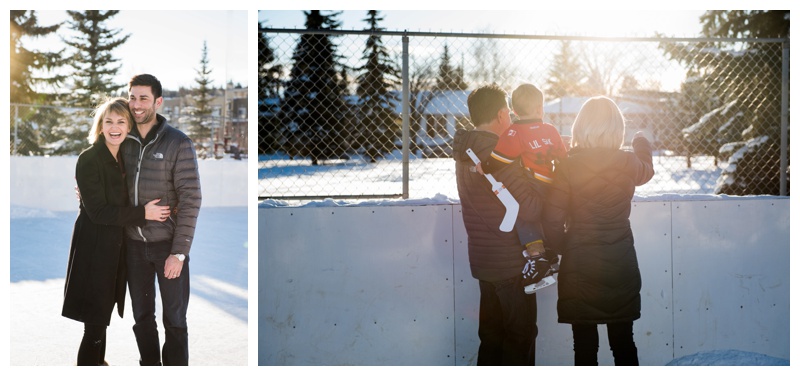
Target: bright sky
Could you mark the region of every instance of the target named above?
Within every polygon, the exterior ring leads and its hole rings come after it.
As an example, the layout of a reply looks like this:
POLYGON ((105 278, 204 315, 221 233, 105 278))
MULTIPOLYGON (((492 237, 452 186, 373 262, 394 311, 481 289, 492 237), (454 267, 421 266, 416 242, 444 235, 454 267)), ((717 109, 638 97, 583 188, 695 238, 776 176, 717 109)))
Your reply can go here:
MULTIPOLYGON (((701 29, 699 17, 705 12, 701 10, 607 10, 603 11, 581 10, 386 10, 379 13, 384 19, 379 25, 389 31, 419 31, 540 35, 626 37, 653 37, 657 33, 675 37, 698 37, 701 29)), ((305 15, 303 10, 260 10, 257 19, 267 27, 305 29, 305 15)), ((677 91, 685 73, 677 64, 672 63, 669 68, 661 68, 659 88, 668 91, 677 91)), ((342 22, 341 30, 363 30, 366 26, 366 10, 345 10, 336 18, 342 22)), ((539 78, 540 73, 527 72, 516 76, 521 80, 530 80, 522 76, 528 74, 539 78)), ((291 48, 285 43, 281 43, 274 48, 291 48)), ((515 61, 508 61, 509 67, 514 67, 515 61)), ((282 56, 290 56, 290 52, 283 51, 282 56)), ((550 55, 556 51, 539 51, 550 55)), ((414 54, 426 54, 421 49, 414 54)), ((434 54, 440 53, 437 49, 434 54)))
MULTIPOLYGON (((634 10, 630 11, 610 10, 606 11, 586 10, 545 10, 541 11, 527 10, 518 11, 512 10, 387 10, 380 13, 385 17, 381 26, 392 31, 468 32, 484 32, 516 34, 601 36, 616 37, 650 37, 657 31, 671 36, 682 37, 697 37, 700 31, 699 17, 703 10, 674 11, 666 10, 634 10)), ((270 27, 283 28, 304 28, 305 18, 302 10, 265 10, 259 12, 258 19, 270 27)), ((366 19, 366 10, 345 10, 339 17, 343 24, 342 30, 363 29, 367 24, 361 20, 366 19)))
MULTIPOLYGON (((181 86, 194 87, 202 55, 203 41, 207 42, 209 64, 212 71, 213 86, 222 86, 229 81, 247 86, 248 64, 248 11, 158 11, 124 10, 106 22, 106 28, 121 29, 120 35, 130 34, 129 40, 114 51, 115 56, 122 59, 117 63, 121 65, 116 81, 124 85, 132 75, 145 72, 155 75, 162 83, 165 89, 176 90, 181 86)), ((29 39, 23 42, 26 47, 56 51, 66 46, 61 41, 59 35, 69 38, 74 32, 65 24, 54 34, 47 38, 29 39)), ((40 11, 36 12, 40 25, 50 25, 65 21, 69 18, 65 11, 40 11)))

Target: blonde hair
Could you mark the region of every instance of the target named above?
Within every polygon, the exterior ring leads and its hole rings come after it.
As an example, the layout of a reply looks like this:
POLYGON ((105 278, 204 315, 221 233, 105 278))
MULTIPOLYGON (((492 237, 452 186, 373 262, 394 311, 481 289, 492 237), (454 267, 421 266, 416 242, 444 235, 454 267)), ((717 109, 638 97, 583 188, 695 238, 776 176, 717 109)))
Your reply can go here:
POLYGON ((585 148, 597 148, 620 149, 623 144, 624 139, 625 123, 622 113, 614 101, 607 97, 603 96, 597 96, 589 99, 584 103, 573 124, 571 146, 574 148, 580 147, 585 148))
POLYGON ((123 116, 127 119, 128 125, 128 131, 130 131, 134 120, 129 108, 127 99, 120 97, 115 97, 107 100, 99 105, 93 112, 93 122, 87 138, 89 142, 93 144, 99 137, 102 133, 102 127, 103 119, 110 113, 114 113, 118 115, 123 116))
POLYGON ((522 84, 512 92, 512 109, 518 116, 525 117, 536 115, 539 111, 543 111, 544 95, 542 91, 539 88, 532 84, 522 84))

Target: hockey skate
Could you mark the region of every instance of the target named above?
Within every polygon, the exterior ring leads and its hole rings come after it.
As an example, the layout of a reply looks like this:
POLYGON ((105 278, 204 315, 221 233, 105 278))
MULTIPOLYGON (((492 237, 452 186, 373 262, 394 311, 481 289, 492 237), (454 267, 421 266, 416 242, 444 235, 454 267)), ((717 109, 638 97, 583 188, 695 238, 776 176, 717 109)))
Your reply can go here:
POLYGON ((542 289, 555 284, 557 281, 556 274, 559 268, 559 264, 556 263, 551 265, 544 278, 538 282, 525 286, 524 290, 526 294, 533 294, 542 289))

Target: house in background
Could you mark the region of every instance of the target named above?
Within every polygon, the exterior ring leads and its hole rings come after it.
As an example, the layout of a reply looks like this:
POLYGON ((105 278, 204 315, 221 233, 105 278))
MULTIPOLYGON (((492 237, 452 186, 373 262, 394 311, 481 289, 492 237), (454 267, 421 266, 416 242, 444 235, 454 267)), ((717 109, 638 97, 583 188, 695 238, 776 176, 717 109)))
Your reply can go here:
MULTIPOLYGON (((626 124, 626 130, 624 138, 625 144, 629 144, 634 134, 638 131, 643 131, 648 139, 653 140, 653 125, 656 112, 651 105, 632 99, 622 98, 613 98, 623 114, 626 124)), ((545 103, 544 108, 544 121, 553 125, 558 129, 560 134, 565 135, 570 135, 573 123, 582 106, 590 97, 561 97, 545 103)))
POLYGON ((429 92, 425 91, 417 94, 417 108, 420 108, 419 130, 415 136, 415 141, 423 157, 450 157, 452 152, 452 140, 458 128, 472 129, 472 124, 469 118, 469 112, 467 104, 467 99, 470 91, 449 91, 429 92))

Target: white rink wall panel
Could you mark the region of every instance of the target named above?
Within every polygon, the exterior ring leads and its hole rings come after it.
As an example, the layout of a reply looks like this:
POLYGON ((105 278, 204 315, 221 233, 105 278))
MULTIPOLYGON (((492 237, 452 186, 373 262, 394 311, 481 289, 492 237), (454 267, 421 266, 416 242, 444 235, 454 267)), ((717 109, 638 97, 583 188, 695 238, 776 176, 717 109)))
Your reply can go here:
MULTIPOLYGON (((78 211, 78 203, 75 192, 75 168, 78 156, 58 156, 48 157, 32 156, 26 157, 10 156, 10 202, 12 207, 34 208, 55 211, 78 211)), ((203 198, 202 207, 215 207, 248 206, 247 190, 247 160, 222 159, 218 160, 201 160, 198 163, 203 198)))
POLYGON ((415 207, 362 207, 301 209, 293 208, 272 209, 260 212, 259 259, 259 349, 271 349, 259 352, 259 365, 454 365, 453 248, 452 206, 419 206, 415 207))
MULTIPOLYGON (((644 201, 633 203, 630 218, 642 281, 641 297, 642 303, 641 318, 634 322, 634 339, 638 349, 640 364, 649 365, 663 365, 672 360, 673 337, 672 304, 672 254, 671 245, 672 231, 671 202, 653 202, 644 201)), ((600 337, 604 356, 598 359, 601 364, 613 365, 613 357, 608 346, 606 327, 602 326, 604 337, 600 337)), ((571 348, 571 331, 570 334, 570 350, 571 348)))
POLYGON ((766 354, 775 357, 789 359, 790 329, 789 303, 790 267, 789 226, 790 212, 788 199, 770 200, 696 201, 673 203, 674 292, 675 357, 716 349, 734 349, 766 354))
POLYGON ((453 206, 454 266, 454 278, 455 334, 456 339, 455 346, 456 359, 454 365, 475 365, 477 361, 477 352, 479 341, 477 336, 479 313, 479 301, 480 297, 478 281, 472 277, 469 264, 467 245, 467 236, 463 220, 461 205, 453 206))
MULTIPOLYGON (((477 281, 471 276, 467 254, 467 239, 459 203, 430 205, 259 207, 259 365, 476 365, 479 341, 477 337, 479 294, 477 281)), ((789 359, 789 198, 723 198, 721 197, 633 201, 631 220, 642 278, 642 318, 635 322, 634 333, 641 365, 664 365, 674 358, 705 350, 743 350, 789 359)), ((571 365, 573 361, 571 326, 557 323, 557 288, 549 288, 538 293, 537 365, 571 365)), ((614 365, 608 346, 605 326, 600 326, 600 365, 614 365)))

